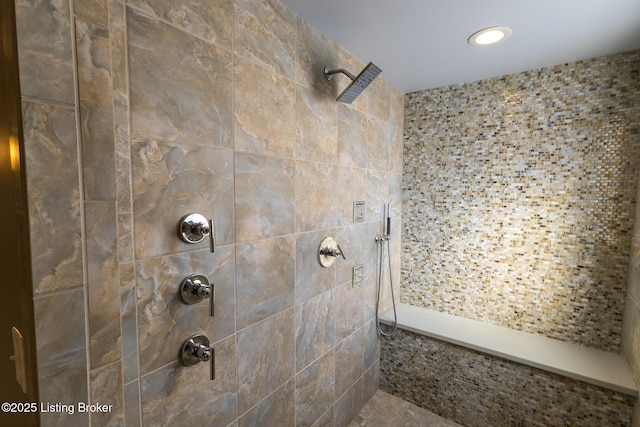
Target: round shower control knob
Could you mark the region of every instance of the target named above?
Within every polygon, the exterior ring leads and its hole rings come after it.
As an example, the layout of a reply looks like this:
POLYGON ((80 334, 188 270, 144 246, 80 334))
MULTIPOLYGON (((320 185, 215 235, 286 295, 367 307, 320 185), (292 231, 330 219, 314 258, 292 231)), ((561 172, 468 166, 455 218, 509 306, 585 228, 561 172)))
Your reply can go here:
POLYGON ((185 365, 190 366, 203 362, 209 361, 211 358, 211 350, 209 346, 209 339, 205 336, 201 334, 195 334, 184 342, 181 352, 181 359, 185 365))

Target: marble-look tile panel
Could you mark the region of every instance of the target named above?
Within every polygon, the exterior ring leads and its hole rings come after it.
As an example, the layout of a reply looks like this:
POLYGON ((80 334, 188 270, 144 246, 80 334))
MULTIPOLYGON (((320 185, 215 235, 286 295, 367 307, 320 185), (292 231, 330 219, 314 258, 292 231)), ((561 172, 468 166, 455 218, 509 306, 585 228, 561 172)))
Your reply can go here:
POLYGON ((296 141, 296 87, 294 82, 281 75, 277 74, 261 65, 236 55, 234 61, 234 134, 235 150, 260 154, 266 154, 284 157, 293 157, 296 141))
POLYGON ((295 78, 297 83, 311 89, 312 88, 328 97, 330 99, 335 99, 344 87, 342 86, 348 78, 345 76, 332 78, 329 82, 324 75, 324 68, 329 67, 330 69, 343 68, 339 56, 339 46, 333 41, 316 29, 303 19, 298 18, 296 45, 295 78))
POLYGON ((366 187, 367 191, 366 206, 366 214, 367 221, 383 221, 384 217, 384 205, 389 203, 389 185, 390 173, 383 171, 369 169, 367 172, 367 178, 366 187))
POLYGON ((319 358, 296 376, 296 388, 295 392, 296 412, 296 426, 312 426, 335 402, 334 380, 340 377, 341 373, 337 372, 335 364, 335 358, 334 351, 330 351, 319 358))
POLYGON ((361 328, 337 344, 335 348, 335 368, 336 372, 335 385, 335 395, 340 396, 362 376, 363 372, 363 352, 364 328, 361 328))
POLYGON ((354 287, 349 283, 336 288, 336 340, 339 341, 344 339, 356 331, 363 323, 364 317, 363 292, 363 287, 359 286, 354 287))
POLYGON ((179 144, 150 140, 132 140, 132 169, 134 216, 134 236, 136 244, 136 256, 140 258, 199 248, 209 247, 208 239, 195 245, 182 242, 177 235, 178 222, 185 215, 195 212, 213 220, 216 245, 223 245, 233 241, 233 199, 234 195, 233 176, 233 153, 228 150, 209 147, 179 144))
POLYGON ((86 237, 87 267, 88 279, 87 287, 89 311, 90 367, 94 369, 120 360, 122 354, 121 341, 120 310, 121 306, 120 293, 120 274, 117 257, 117 242, 115 202, 86 202, 85 207, 86 237))
POLYGON ((82 17, 99 24, 105 26, 107 25, 109 10, 109 0, 74 0, 73 7, 74 12, 77 16, 82 17))
POLYGON ((156 19, 148 17, 136 10, 127 8, 127 17, 131 121, 131 135, 210 146, 232 147, 232 60, 231 53, 180 31, 156 19))
POLYGON ((334 288, 336 283, 335 278, 336 264, 326 268, 319 264, 317 255, 319 246, 325 237, 335 237, 333 230, 324 230, 315 232, 296 234, 296 249, 295 302, 299 303, 330 290, 334 288))
POLYGON ((114 140, 113 104, 112 97, 109 32, 107 28, 77 18, 76 23, 76 43, 78 78, 78 88, 80 104, 81 139, 83 171, 83 186, 86 200, 114 200, 116 196, 115 155, 114 140))
MULTIPOLYGON (((353 281, 353 268, 360 265, 364 266, 365 258, 364 254, 365 240, 373 237, 366 235, 367 226, 363 223, 355 223, 338 229, 336 233, 336 240, 340 245, 344 252, 346 259, 339 258, 336 262, 336 284, 341 285, 345 284, 352 285, 353 281)), ((363 286, 361 284, 355 286, 363 286)))
POLYGON ((109 19, 108 23, 111 61, 111 83, 113 92, 114 110, 114 126, 115 134, 121 136, 129 136, 128 85, 127 48, 126 31, 126 8, 124 3, 119 0, 108 0, 109 14, 109 19))
POLYGON ((404 119, 405 97, 403 92, 391 85, 388 86, 390 93, 390 109, 389 124, 394 127, 399 128, 401 131, 404 127, 404 119))
POLYGON ((363 377, 363 402, 369 402, 372 397, 379 391, 379 376, 380 372, 379 365, 379 358, 373 365, 364 372, 363 377))
POLYGON ((381 391, 376 391, 371 398, 365 405, 349 427, 382 426, 396 425, 401 426, 428 427, 462 427, 454 422, 438 416, 426 410, 392 395, 381 391))
POLYGON ((90 414, 92 425, 111 426, 123 426, 125 421, 124 406, 124 400, 121 365, 117 362, 90 371, 91 391, 91 396, 90 403, 97 405, 111 405, 109 411, 102 412, 98 411, 90 414))
POLYGON ((366 147, 367 163, 367 168, 384 171, 388 171, 390 162, 390 130, 388 124, 376 118, 371 118, 368 120, 367 133, 367 143, 366 147))
POLYGON ((335 413, 335 405, 332 405, 329 409, 322 414, 313 424, 312 427, 334 427, 335 413))
POLYGON ((296 15, 283 3, 277 0, 269 0, 257 2, 250 0, 235 0, 234 5, 234 51, 240 55, 265 64, 274 72, 282 75, 292 80, 295 78, 295 63, 296 15))
POLYGON ((178 427, 188 425, 205 425, 226 426, 235 420, 237 416, 236 377, 236 348, 234 335, 223 340, 212 343, 215 353, 216 368, 214 380, 210 380, 210 363, 201 363, 188 367, 179 362, 174 363, 141 378, 142 408, 142 425, 157 425, 178 427))
POLYGON ((161 19, 170 23, 188 33, 227 49, 231 49, 232 43, 233 19, 233 0, 217 0, 209 1, 197 0, 186 2, 177 2, 169 0, 127 0, 129 5, 138 9, 148 16, 161 19))
POLYGON ((140 417, 141 418, 140 394, 138 381, 135 381, 124 386, 123 392, 124 398, 124 406, 125 410, 124 414, 126 427, 141 427, 140 417))
POLYGON ((138 324, 139 346, 141 355, 140 368, 143 375, 177 359, 179 348, 187 337, 194 333, 204 333, 213 342, 228 336, 235 331, 234 253, 233 246, 217 247, 215 253, 204 250, 177 255, 153 258, 140 261, 136 264, 138 303, 138 324), (206 276, 210 283, 214 284, 215 299, 214 316, 209 316, 209 301, 205 300, 193 305, 184 304, 178 290, 183 280, 191 274, 200 274, 206 276))
MULTIPOLYGON (((40 402, 65 403, 88 402, 88 397, 85 316, 85 299, 83 290, 81 289, 34 299, 34 316, 36 327, 36 333, 39 398, 40 402)), ((41 414, 41 424, 49 426, 89 425, 88 413, 49 412, 41 414)))
POLYGON ((391 85, 385 81, 382 73, 367 88, 367 94, 369 97, 370 108, 369 113, 375 117, 385 122, 389 122, 390 118, 391 105, 390 89, 391 85))
POLYGON ((401 174, 403 170, 404 159, 403 158, 403 153, 404 133, 402 127, 398 127, 390 126, 390 132, 391 144, 389 160, 390 164, 390 171, 397 174, 401 174))
POLYGON ((242 242, 295 233, 295 163, 291 160, 278 158, 237 153, 235 157, 235 185, 236 189, 235 208, 236 242, 242 242))
POLYGON ((71 21, 69 0, 17 0, 16 5, 16 19, 20 68, 20 76, 21 96, 58 102, 73 105, 75 101, 72 43, 71 21))
POLYGON ((337 163, 338 143, 338 103, 327 95, 298 85, 296 93, 296 142, 294 154, 297 159, 332 163, 337 163))
POLYGON ((78 164, 78 153, 75 114, 73 110, 67 108, 23 101, 22 109, 25 144, 30 227, 32 267, 34 294, 82 285, 83 272, 82 259, 80 193, 78 168, 68 166, 78 164))
POLYGON ((354 202, 359 201, 365 201, 365 216, 364 221, 370 221, 366 214, 366 204, 367 192, 366 188, 367 174, 365 169, 343 166, 336 166, 337 182, 340 186, 340 191, 336 192, 335 210, 336 210, 338 225, 341 226, 354 224, 354 202))
POLYGON ((279 387, 295 375, 295 361, 294 310, 292 308, 255 324, 237 333, 238 369, 238 404, 239 412, 243 413, 279 387))
POLYGON ((336 313, 335 308, 336 304, 335 291, 331 290, 315 297, 307 300, 302 303, 295 306, 296 363, 296 372, 298 372, 315 360, 320 356, 330 350, 335 345, 335 327, 336 313))
POLYGON ((236 316, 238 329, 245 328, 252 324, 293 306, 294 300, 295 267, 296 259, 294 236, 284 236, 275 238, 265 239, 249 243, 236 245, 236 283, 237 303, 236 316))
POLYGON ((295 413, 294 380, 290 380, 272 393, 244 414, 240 416, 237 423, 238 427, 257 427, 274 425, 280 427, 293 427, 301 424, 295 422, 295 413))
POLYGON ((126 384, 138 378, 139 374, 138 332, 137 323, 137 305, 135 268, 133 263, 120 263, 120 310, 122 330, 122 359, 123 381, 126 384))
POLYGON ((349 105, 340 103, 338 107, 338 154, 337 161, 339 165, 362 168, 367 167, 367 128, 368 122, 367 118, 363 113, 349 105))
POLYGON ((363 327, 364 332, 363 341, 363 369, 366 370, 375 365, 380 359, 380 338, 377 331, 375 319, 367 320, 367 321, 363 327))
POLYGON ((336 227, 337 221, 337 215, 335 209, 337 198, 337 189, 340 185, 336 178, 336 166, 325 163, 317 163, 298 161, 296 165, 295 191, 296 209, 296 232, 302 232, 336 227))
POLYGON ((351 386, 344 394, 337 398, 335 405, 335 417, 334 426, 339 427, 345 427, 349 425, 352 420, 356 417, 364 405, 362 391, 362 379, 359 379, 356 383, 351 386))

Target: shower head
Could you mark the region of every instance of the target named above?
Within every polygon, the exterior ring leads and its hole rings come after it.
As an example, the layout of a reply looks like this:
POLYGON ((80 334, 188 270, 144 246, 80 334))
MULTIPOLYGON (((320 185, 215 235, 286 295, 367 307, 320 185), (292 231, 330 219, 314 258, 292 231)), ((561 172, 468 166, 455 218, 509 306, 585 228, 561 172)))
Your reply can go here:
POLYGON ((331 80, 333 74, 342 73, 348 76, 352 81, 350 85, 338 96, 336 100, 345 103, 351 103, 355 100, 357 96, 361 94, 381 72, 382 70, 371 62, 360 72, 359 76, 355 76, 346 70, 344 69, 339 69, 331 70, 325 66, 324 73, 326 80, 331 80))

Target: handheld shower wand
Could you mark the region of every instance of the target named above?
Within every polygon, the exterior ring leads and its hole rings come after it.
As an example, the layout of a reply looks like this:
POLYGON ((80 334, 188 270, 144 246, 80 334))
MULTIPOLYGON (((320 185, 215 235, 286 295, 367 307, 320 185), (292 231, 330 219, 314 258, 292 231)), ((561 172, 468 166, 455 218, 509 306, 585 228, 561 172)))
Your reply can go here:
POLYGON ((385 219, 383 222, 385 230, 383 235, 376 235, 375 240, 378 247, 377 256, 378 271, 377 286, 376 313, 376 329, 381 336, 391 337, 396 335, 398 325, 394 291, 393 286, 393 279, 391 259, 390 240, 391 227, 390 204, 386 204, 384 207, 384 213, 385 219), (393 330, 389 333, 384 332, 381 326, 379 317, 380 301, 383 279, 382 275, 384 258, 384 242, 387 242, 387 255, 389 275, 389 280, 394 316, 394 321, 393 330))

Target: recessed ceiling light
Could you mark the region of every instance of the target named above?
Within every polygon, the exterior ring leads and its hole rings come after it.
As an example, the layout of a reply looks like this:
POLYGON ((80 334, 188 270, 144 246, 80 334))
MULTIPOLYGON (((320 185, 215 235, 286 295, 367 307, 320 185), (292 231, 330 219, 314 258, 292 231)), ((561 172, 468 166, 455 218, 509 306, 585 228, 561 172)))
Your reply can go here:
POLYGON ((485 46, 498 43, 503 41, 507 39, 512 33, 511 29, 507 27, 498 27, 496 26, 483 29, 472 34, 468 39, 468 43, 474 46, 485 46))

